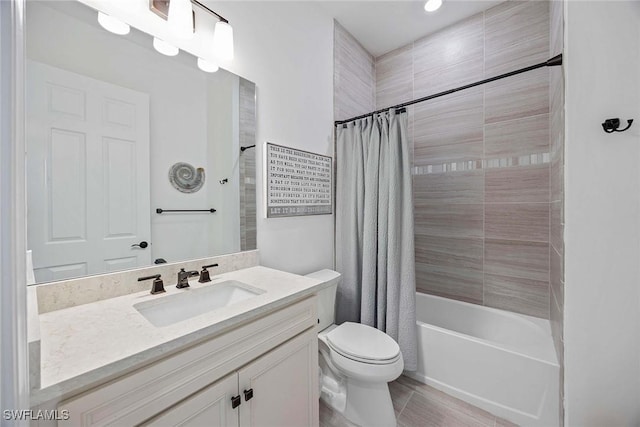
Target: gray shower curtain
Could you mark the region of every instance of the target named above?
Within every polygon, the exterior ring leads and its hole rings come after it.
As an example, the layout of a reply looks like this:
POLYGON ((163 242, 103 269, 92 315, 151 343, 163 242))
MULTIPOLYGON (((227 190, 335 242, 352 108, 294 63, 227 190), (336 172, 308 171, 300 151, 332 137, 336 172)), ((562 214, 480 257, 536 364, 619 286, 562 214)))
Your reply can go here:
POLYGON ((394 109, 384 113, 350 123, 344 128, 341 124, 337 128, 336 255, 337 269, 343 275, 337 298, 337 322, 354 321, 375 327, 387 333, 399 343, 407 370, 415 370, 417 363, 415 300, 415 275, 412 195, 406 112, 397 114, 394 109))

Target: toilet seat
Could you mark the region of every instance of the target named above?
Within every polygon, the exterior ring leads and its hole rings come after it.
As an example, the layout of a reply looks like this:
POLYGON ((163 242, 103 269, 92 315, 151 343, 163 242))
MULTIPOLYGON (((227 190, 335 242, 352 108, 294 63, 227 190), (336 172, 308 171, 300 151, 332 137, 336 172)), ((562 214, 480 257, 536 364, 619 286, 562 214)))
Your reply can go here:
POLYGON ((333 329, 326 334, 327 343, 331 349, 342 356, 360 363, 379 365, 383 365, 395 363, 401 356, 399 346, 393 339, 383 332, 369 326, 350 322, 346 322, 341 325, 333 329))
POLYGON ((330 348, 330 359, 333 365, 336 369, 351 381, 356 381, 370 383, 386 383, 396 379, 402 372, 404 365, 402 354, 399 354, 395 361, 388 363, 364 363, 345 356, 330 348))

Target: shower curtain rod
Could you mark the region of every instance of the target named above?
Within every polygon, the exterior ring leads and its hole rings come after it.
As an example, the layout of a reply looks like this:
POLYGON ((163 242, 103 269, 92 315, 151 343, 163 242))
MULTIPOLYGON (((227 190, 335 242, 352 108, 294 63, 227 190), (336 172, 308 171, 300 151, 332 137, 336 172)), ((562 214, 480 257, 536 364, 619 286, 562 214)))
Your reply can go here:
POLYGON ((533 70, 544 67, 549 67, 562 65, 562 54, 560 54, 544 62, 500 75, 472 83, 456 88, 430 95, 417 99, 362 115, 345 120, 334 121, 334 125, 336 126, 384 112, 390 109, 399 109, 439 97, 443 96, 480 85, 498 80, 533 70))

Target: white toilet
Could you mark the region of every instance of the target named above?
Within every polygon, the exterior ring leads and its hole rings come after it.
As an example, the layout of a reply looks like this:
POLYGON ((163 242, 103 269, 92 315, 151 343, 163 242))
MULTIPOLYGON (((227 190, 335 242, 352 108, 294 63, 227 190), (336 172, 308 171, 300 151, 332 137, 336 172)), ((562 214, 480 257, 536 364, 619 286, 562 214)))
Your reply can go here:
POLYGON ((335 325, 335 301, 337 286, 340 280, 340 274, 331 270, 323 270, 306 275, 332 284, 329 287, 319 292, 318 313, 320 331, 318 335, 321 399, 353 423, 362 426, 396 426, 396 419, 387 383, 399 377, 403 370, 404 363, 398 344, 388 335, 372 327, 356 323, 346 322, 340 325, 335 325))

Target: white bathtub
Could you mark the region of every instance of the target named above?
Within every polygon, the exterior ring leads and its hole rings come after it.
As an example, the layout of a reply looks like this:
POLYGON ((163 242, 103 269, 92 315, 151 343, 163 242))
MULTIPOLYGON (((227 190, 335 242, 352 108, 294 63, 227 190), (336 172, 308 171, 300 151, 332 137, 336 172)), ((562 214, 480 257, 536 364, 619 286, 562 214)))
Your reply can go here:
POLYGON ((468 402, 501 417, 523 426, 557 426, 559 415, 559 368, 548 321, 532 317, 439 297, 418 293, 416 300, 418 332, 418 368, 416 372, 405 372, 406 375, 468 402))

